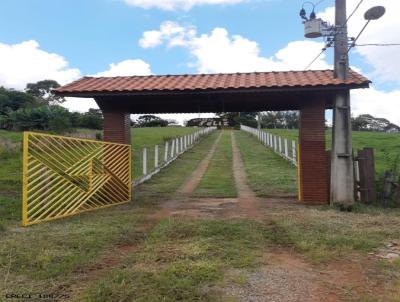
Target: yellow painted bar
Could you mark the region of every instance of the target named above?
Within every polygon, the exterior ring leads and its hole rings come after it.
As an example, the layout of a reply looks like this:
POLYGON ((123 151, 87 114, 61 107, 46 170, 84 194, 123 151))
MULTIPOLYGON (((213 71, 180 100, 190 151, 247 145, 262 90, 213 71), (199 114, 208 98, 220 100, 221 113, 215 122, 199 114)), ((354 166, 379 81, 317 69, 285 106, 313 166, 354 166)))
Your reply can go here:
POLYGON ((302 196, 301 179, 301 175, 300 168, 301 170, 300 155, 300 151, 299 144, 297 144, 297 149, 296 147, 297 155, 297 180, 298 196, 298 200, 301 201, 302 201, 302 196))

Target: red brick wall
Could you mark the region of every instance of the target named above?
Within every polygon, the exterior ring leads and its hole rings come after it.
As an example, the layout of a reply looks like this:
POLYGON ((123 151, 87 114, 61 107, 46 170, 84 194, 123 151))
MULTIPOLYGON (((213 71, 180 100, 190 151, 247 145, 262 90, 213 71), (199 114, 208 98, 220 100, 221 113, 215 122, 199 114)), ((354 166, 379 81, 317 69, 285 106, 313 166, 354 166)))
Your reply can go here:
POLYGON ((324 102, 312 102, 305 105, 300 111, 300 131, 299 135, 300 153, 300 179, 301 193, 300 200, 305 203, 314 204, 325 204, 329 202, 329 197, 328 186, 329 182, 328 169, 328 158, 325 149, 325 106, 324 102))
POLYGON ((113 142, 117 143, 130 144, 130 114, 125 112, 117 111, 111 111, 103 110, 103 114, 104 120, 103 125, 104 141, 113 142))

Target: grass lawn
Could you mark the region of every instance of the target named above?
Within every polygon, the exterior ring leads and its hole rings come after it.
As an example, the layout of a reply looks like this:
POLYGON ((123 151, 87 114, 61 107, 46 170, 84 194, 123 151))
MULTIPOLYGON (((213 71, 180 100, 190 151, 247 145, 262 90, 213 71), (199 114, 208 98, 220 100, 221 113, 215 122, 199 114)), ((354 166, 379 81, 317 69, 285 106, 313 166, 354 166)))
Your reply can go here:
MULTIPOLYGON (((389 242, 400 242, 400 211, 361 206, 357 207, 353 213, 341 212, 328 207, 280 206, 258 209, 264 215, 259 220, 232 218, 203 218, 170 216, 159 221, 152 216, 166 199, 180 202, 175 193, 207 153, 219 134, 214 132, 149 181, 134 190, 134 202, 26 228, 19 227, 19 218, 12 217, 16 213, 11 206, 4 215, 6 221, 0 234, 0 302, 5 293, 52 292, 68 293, 73 284, 75 289, 71 295, 73 301, 235 301, 227 295, 223 288, 241 287, 253 289, 248 275, 261 269, 276 269, 270 255, 292 254, 302 261, 300 266, 293 265, 294 269, 301 270, 305 277, 314 272, 318 278, 328 278, 327 273, 347 267, 336 267, 337 261, 360 260, 357 264, 363 271, 368 284, 363 295, 358 294, 359 285, 355 288, 335 288, 331 290, 344 292, 344 301, 397 301, 393 300, 383 300, 369 286, 378 279, 384 281, 384 291, 400 295, 400 261, 391 262, 367 255, 389 242), (132 245, 136 248, 121 256, 121 260, 107 267, 102 257, 121 253, 121 247, 132 245), (93 268, 106 268, 88 279, 81 272, 89 272, 93 268)), ((236 140, 244 161, 249 183, 258 194, 272 194, 276 192, 291 194, 293 190, 295 170, 290 164, 266 149, 251 136, 243 132, 235 131, 236 140)), ((221 171, 213 173, 224 179, 229 175, 233 184, 232 160, 225 156, 231 153, 230 131, 226 131, 223 136, 214 156, 215 164, 208 168, 221 171), (222 173, 221 168, 229 171, 222 173)), ((292 288, 289 278, 284 280, 284 290, 296 289, 297 284, 292 288)), ((209 189, 219 193, 213 186, 209 189)))
MULTIPOLYGON (((35 292, 42 291, 50 292, 62 286, 67 286, 81 269, 89 267, 95 263, 105 254, 119 246, 133 244, 145 240, 144 226, 150 223, 146 217, 157 209, 157 201, 167 198, 180 186, 198 163, 206 154, 216 137, 215 132, 198 143, 197 147, 182 155, 174 164, 169 166, 147 183, 140 186, 134 193, 134 198, 133 202, 123 205, 86 213, 72 217, 32 226, 26 228, 20 227, 19 208, 5 207, 9 211, 2 211, 3 228, 0 234, 0 276, 5 276, 5 282, 0 283, 0 298, 7 292, 35 292)), ((21 203, 19 197, 11 200, 21 203)))
POLYGON ((245 167, 249 186, 256 192, 257 196, 296 196, 296 168, 291 164, 272 151, 256 141, 255 137, 243 131, 235 131, 235 134, 237 141, 245 167))
MULTIPOLYGON (((397 158, 398 167, 400 164, 400 133, 394 133, 370 132, 352 131, 353 141, 353 148, 355 151, 366 147, 370 147, 374 148, 375 158, 375 166, 377 175, 381 176, 385 170, 390 170, 397 158)), ((298 140, 298 129, 263 129, 264 131, 276 134, 294 140, 298 140)), ((331 130, 326 131, 326 148, 331 149, 331 130)))
POLYGON ((210 162, 207 170, 201 180, 199 185, 193 193, 194 196, 199 197, 216 197, 221 198, 236 197, 237 195, 233 173, 232 160, 232 150, 231 131, 223 131, 222 136, 217 146, 214 154, 210 162))

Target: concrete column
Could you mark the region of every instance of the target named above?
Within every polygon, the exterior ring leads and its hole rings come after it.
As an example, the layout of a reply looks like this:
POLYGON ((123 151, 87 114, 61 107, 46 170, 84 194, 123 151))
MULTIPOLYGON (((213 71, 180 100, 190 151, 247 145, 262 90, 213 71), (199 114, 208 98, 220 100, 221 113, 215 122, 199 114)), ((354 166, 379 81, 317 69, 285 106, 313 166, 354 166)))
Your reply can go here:
POLYGON ((325 105, 323 101, 316 101, 305 104, 300 111, 300 128, 299 139, 300 161, 299 165, 300 173, 300 200, 305 203, 314 204, 326 204, 329 202, 328 183, 328 163, 327 154, 325 150, 325 105))
POLYGON ((330 186, 331 190, 330 194, 331 204, 337 204, 346 207, 351 207, 354 203, 354 176, 352 150, 351 114, 350 113, 350 99, 349 90, 338 92, 335 100, 333 114, 332 144, 331 161, 331 167, 330 186))
POLYGON ((103 115, 104 119, 103 124, 103 135, 104 141, 126 144, 130 144, 131 140, 130 129, 130 114, 123 111, 113 111, 103 110, 103 115))

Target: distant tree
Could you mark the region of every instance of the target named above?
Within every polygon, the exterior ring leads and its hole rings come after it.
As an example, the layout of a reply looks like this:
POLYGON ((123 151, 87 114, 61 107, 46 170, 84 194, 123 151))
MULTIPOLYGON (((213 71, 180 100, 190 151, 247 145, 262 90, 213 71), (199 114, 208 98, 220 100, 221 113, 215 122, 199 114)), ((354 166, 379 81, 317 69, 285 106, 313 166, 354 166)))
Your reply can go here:
POLYGON ((352 127, 353 130, 358 131, 400 131, 400 127, 399 126, 392 123, 388 120, 383 118, 378 118, 368 114, 363 114, 351 119, 352 127))
POLYGON ((137 123, 139 127, 164 127, 168 126, 168 121, 154 115, 142 115, 137 119, 137 123))
POLYGON ((257 112, 228 112, 224 113, 217 113, 218 117, 226 119, 231 120, 237 125, 242 124, 251 127, 257 127, 257 119, 256 121, 257 112))
POLYGON ((33 107, 37 105, 36 99, 31 95, 24 93, 25 92, 16 91, 12 89, 7 89, 3 87, 0 87, 0 115, 8 115, 12 111, 17 110, 21 108, 33 107))
POLYGON ((42 104, 51 105, 59 104, 65 101, 64 97, 57 96, 51 91, 54 89, 60 87, 60 86, 57 81, 51 80, 44 80, 34 83, 28 83, 26 87, 25 92, 37 98, 42 104))
POLYGON ((297 111, 267 111, 267 112, 261 114, 261 121, 262 127, 269 128, 282 128, 291 129, 298 128, 299 124, 299 115, 297 111))
POLYGON ((71 128, 71 123, 70 114, 68 110, 60 106, 40 106, 42 107, 26 108, 21 108, 15 111, 11 112, 8 118, 9 126, 12 130, 34 130, 32 129, 41 130, 53 131, 61 133, 69 131, 71 128))
POLYGON ((80 115, 78 126, 82 128, 97 129, 102 129, 103 122, 103 118, 102 113, 100 109, 95 109, 91 108, 86 112, 80 115))

